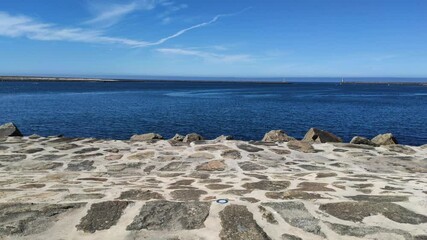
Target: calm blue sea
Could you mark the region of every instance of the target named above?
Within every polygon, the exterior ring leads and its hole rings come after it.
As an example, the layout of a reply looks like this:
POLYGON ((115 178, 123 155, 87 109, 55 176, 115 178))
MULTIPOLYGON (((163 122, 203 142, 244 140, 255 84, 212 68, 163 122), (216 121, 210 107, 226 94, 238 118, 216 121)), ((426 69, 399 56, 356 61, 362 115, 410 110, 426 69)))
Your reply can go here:
POLYGON ((310 127, 316 127, 330 131, 348 141, 355 135, 372 137, 379 133, 392 132, 401 143, 415 145, 427 144, 427 87, 418 86, 356 85, 340 85, 336 83, 294 83, 285 85, 275 84, 231 83, 119 82, 101 83, 80 82, 0 82, 0 123, 13 121, 26 136, 35 133, 44 136, 62 134, 69 137, 88 137, 126 139, 135 133, 157 132, 166 137, 171 137, 176 133, 198 132, 207 138, 214 138, 222 134, 231 135, 238 139, 249 140, 260 140, 264 133, 272 129, 282 129, 292 136, 301 138, 310 127))

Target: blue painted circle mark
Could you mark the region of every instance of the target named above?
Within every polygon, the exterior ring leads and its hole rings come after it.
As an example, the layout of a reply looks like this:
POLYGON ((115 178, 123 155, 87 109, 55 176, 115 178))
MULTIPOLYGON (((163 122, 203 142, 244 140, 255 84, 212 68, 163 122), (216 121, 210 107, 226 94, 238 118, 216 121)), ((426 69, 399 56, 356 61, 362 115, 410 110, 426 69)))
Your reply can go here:
POLYGON ((220 204, 224 204, 228 203, 228 200, 226 199, 219 199, 215 201, 220 204))

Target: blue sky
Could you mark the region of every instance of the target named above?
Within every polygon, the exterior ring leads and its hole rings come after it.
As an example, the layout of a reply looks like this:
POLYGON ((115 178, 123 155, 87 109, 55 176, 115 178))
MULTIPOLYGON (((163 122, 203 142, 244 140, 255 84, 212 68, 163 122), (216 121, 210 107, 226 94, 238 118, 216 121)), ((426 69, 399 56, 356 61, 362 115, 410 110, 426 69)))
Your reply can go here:
POLYGON ((427 77, 427 0, 225 0, 60 0, 0 0, 0 75, 34 74, 39 75, 150 75, 268 77, 307 76, 364 76, 427 77))

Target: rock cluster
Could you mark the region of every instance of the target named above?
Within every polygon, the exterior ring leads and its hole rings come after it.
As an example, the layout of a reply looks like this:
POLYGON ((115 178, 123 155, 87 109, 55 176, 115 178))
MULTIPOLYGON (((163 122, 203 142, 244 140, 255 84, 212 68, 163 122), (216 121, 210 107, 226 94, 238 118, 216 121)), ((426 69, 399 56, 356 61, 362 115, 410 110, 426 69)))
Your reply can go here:
MULTIPOLYGON (((298 148, 305 152, 311 152, 310 147, 305 143, 315 143, 342 142, 341 138, 327 131, 316 128, 310 128, 303 138, 300 142, 293 137, 289 136, 282 130, 272 130, 266 133, 260 142, 270 143, 279 142, 291 142, 290 147, 298 148)), ((352 144, 370 145, 375 147, 378 146, 399 144, 398 142, 392 133, 387 133, 383 134, 380 134, 370 140, 367 138, 360 136, 354 136, 350 142, 352 144)), ((0 126, 0 139, 15 136, 23 136, 17 127, 12 123, 7 123, 0 126)), ((177 133, 174 137, 170 139, 171 141, 179 143, 179 142, 188 143, 206 140, 202 136, 196 133, 191 133, 184 136, 177 133)), ((147 133, 145 134, 133 135, 130 140, 135 142, 140 141, 144 141, 163 140, 164 138, 160 134, 154 133, 147 133)), ((216 142, 221 142, 229 140, 234 140, 232 136, 222 135, 213 140, 216 142)), ((41 138, 38 135, 31 135, 30 138, 34 139, 41 138)), ((110 157, 109 158, 114 159, 114 157, 110 157)))

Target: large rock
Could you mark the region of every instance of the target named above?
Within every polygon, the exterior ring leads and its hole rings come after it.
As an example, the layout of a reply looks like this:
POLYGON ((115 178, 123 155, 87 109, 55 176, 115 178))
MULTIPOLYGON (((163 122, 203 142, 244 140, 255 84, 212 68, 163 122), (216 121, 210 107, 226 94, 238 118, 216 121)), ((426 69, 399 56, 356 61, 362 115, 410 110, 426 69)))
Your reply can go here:
POLYGON ((182 142, 184 140, 185 136, 181 135, 177 133, 176 133, 174 137, 170 139, 173 141, 177 141, 182 142))
POLYGON ((355 138, 354 136, 350 142, 352 144, 360 144, 373 146, 377 146, 378 145, 374 143, 370 140, 364 137, 359 136, 355 136, 355 138))
POLYGON ((157 201, 146 202, 141 209, 139 215, 136 216, 131 224, 127 226, 127 230, 140 230, 144 229, 149 230, 162 230, 167 231, 188 230, 204 228, 205 227, 204 222, 209 214, 210 206, 210 202, 179 202, 157 201))
POLYGON ((340 219, 349 221, 358 222, 362 222, 366 216, 367 217, 380 214, 393 221, 400 223, 416 224, 427 223, 427 216, 415 213, 397 204, 389 202, 381 202, 359 201, 357 202, 337 202, 322 204, 319 209, 331 215, 340 219))
POLYGON ((0 203, 0 239, 21 239, 25 236, 29 239, 36 239, 36 237, 28 237, 28 235, 41 233, 51 228, 58 220, 63 219, 68 212, 76 211, 85 205, 85 203, 50 204, 42 203, 16 203, 0 203), (11 236, 8 238, 4 237, 6 236, 11 236))
POLYGON ((270 207, 276 211, 284 220, 292 226, 303 229, 304 231, 323 236, 323 233, 321 232, 321 228, 319 224, 320 220, 311 215, 311 214, 307 209, 303 203, 295 201, 296 202, 273 202, 263 203, 262 206, 270 207))
POLYGON ((295 140, 295 138, 289 136, 282 130, 272 130, 265 134, 262 140, 262 141, 267 142, 287 142, 293 140, 295 140))
POLYGON ((124 201, 109 201, 105 202, 101 202, 92 204, 90 209, 88 211, 86 216, 81 219, 80 224, 76 226, 77 229, 85 232, 92 233, 98 230, 103 230, 108 229, 116 224, 120 218, 124 210, 130 202, 124 201))
POLYGON ((236 205, 232 204, 225 207, 219 214, 221 222, 222 229, 220 233, 220 239, 223 240, 233 239, 234 240, 269 240, 271 239, 256 222, 253 217, 253 214, 248 210, 246 206, 240 205, 236 205))
POLYGON ((131 141, 142 141, 155 140, 159 140, 164 138, 159 134, 153 133, 146 133, 148 134, 134 135, 131 137, 131 141))
POLYGON ((323 143, 330 142, 342 142, 342 139, 331 133, 320 129, 314 128, 310 128, 308 132, 305 135, 302 141, 309 142, 323 143))
POLYGON ((0 125, 0 138, 2 138, 12 136, 23 136, 22 134, 16 126, 12 123, 7 123, 3 125, 0 125))
POLYGON ((187 142, 190 143, 188 142, 201 141, 205 139, 200 135, 196 133, 189 133, 191 134, 187 134, 183 140, 183 142, 187 142))
POLYGON ((389 145, 398 144, 397 140, 396 139, 393 135, 392 133, 385 133, 387 134, 382 134, 378 135, 372 139, 371 140, 374 144, 381 145, 389 145))

